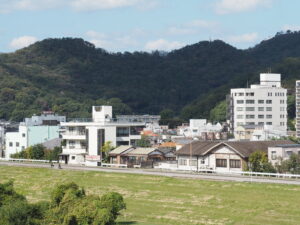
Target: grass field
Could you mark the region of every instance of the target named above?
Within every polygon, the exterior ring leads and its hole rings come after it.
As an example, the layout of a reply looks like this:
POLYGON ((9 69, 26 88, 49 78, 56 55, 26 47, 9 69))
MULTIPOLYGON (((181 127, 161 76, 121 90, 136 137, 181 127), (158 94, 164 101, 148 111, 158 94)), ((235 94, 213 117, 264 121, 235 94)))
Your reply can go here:
POLYGON ((101 194, 111 191, 116 191, 124 195, 127 204, 127 208, 119 219, 119 224, 126 225, 159 225, 166 224, 171 225, 214 224, 254 224, 263 225, 270 224, 274 225, 291 224, 300 225, 300 186, 267 184, 249 183, 219 182, 199 180, 170 178, 166 177, 111 173, 107 173, 86 171, 76 171, 49 169, 0 166, 0 183, 10 179, 14 180, 17 191, 27 196, 28 199, 33 202, 40 200, 48 200, 51 191, 57 183, 73 181, 85 188, 88 194, 101 194))

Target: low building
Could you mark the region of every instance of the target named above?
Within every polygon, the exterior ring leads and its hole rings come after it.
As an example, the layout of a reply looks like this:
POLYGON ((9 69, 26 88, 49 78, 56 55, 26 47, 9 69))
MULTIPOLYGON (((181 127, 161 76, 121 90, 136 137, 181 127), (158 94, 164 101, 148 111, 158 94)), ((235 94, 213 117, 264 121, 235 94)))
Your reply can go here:
POLYGON ((273 147, 269 147, 268 150, 268 159, 273 165, 278 164, 282 164, 280 163, 284 160, 288 160, 292 154, 299 155, 300 155, 300 145, 298 144, 287 144, 285 145, 278 145, 273 147))
POLYGON ((63 148, 63 151, 60 158, 62 162, 72 164, 80 164, 90 166, 96 166, 100 164, 102 159, 101 157, 102 147, 109 140, 114 147, 122 145, 135 145, 137 140, 141 139, 140 133, 145 126, 145 121, 140 121, 128 116, 124 117, 117 117, 120 119, 113 119, 112 106, 93 106, 92 111, 92 118, 88 119, 70 119, 68 122, 60 123, 66 130, 62 137, 66 144, 63 148))
POLYGON ((9 159, 10 155, 21 151, 25 149, 30 146, 37 144, 41 144, 50 140, 55 139, 60 137, 60 122, 66 121, 66 117, 57 115, 51 112, 45 112, 40 116, 35 115, 30 118, 25 118, 24 122, 20 123, 17 131, 11 132, 6 132, 5 137, 5 157, 9 159))
POLYGON ((293 142, 288 140, 280 140, 276 141, 231 141, 223 142, 201 141, 196 141, 186 145, 176 152, 178 163, 178 170, 192 170, 197 171, 203 169, 219 172, 238 171, 242 171, 245 166, 247 165, 250 154, 256 151, 263 151, 268 153, 268 147, 274 147, 280 145, 293 144, 293 142))
POLYGON ((134 149, 132 146, 124 146, 122 145, 109 152, 110 162, 110 163, 115 164, 126 164, 127 162, 127 157, 126 153, 134 149))

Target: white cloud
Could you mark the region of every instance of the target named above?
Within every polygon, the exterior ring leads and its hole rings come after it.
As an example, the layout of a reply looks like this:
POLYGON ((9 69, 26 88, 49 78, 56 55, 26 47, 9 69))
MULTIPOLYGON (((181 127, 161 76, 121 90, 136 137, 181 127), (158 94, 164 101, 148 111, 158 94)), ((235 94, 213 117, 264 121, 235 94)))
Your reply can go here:
POLYGON ((268 6, 271 4, 272 0, 218 0, 215 5, 215 11, 219 14, 224 14, 241 12, 255 9, 256 8, 262 6, 268 6))
POLYGON ((180 48, 181 47, 185 44, 177 41, 168 41, 164 39, 157 39, 159 40, 150 41, 146 43, 145 48, 146 50, 150 51, 159 50, 163 50, 168 51, 180 48))
POLYGON ((7 13, 18 10, 30 11, 35 10, 39 10, 53 8, 63 5, 63 1, 55 0, 0 0, 0 13, 7 13))
POLYGON ((300 31, 300 25, 285 25, 281 28, 285 31, 289 30, 292 31, 300 31))
POLYGON ((234 36, 230 36, 228 39, 228 41, 235 43, 239 43, 252 42, 256 41, 258 38, 258 34, 255 32, 251 33, 248 33, 240 35, 234 36))
POLYGON ((137 4, 141 2, 141 0, 75 0, 71 2, 71 5, 75 10, 80 11, 92 11, 104 9, 108 9, 124 7, 132 6, 137 4))
POLYGON ((18 49, 26 47, 34 43, 38 40, 36 37, 30 36, 20 36, 22 37, 14 38, 10 43, 10 47, 13 49, 18 49))
POLYGON ((129 47, 133 47, 138 46, 139 42, 137 40, 136 36, 135 31, 131 32, 130 31, 131 35, 118 33, 106 34, 99 32, 97 32, 92 30, 85 33, 86 36, 89 42, 93 43, 96 47, 103 48, 107 50, 112 50, 125 49, 129 47))
POLYGON ((167 34, 174 35, 180 35, 195 34, 201 31, 203 31, 215 29, 215 28, 217 25, 217 23, 212 21, 199 20, 196 20, 189 22, 182 25, 178 26, 169 27, 167 30, 167 34))

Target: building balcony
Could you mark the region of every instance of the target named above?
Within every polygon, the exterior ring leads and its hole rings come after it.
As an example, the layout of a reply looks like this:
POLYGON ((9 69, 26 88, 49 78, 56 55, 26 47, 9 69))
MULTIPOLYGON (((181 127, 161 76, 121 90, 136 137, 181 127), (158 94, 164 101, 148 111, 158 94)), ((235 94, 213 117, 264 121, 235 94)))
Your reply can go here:
POLYGON ((83 148, 72 148, 72 146, 68 146, 70 147, 63 147, 62 152, 64 154, 84 154, 86 153, 86 149, 82 147, 83 148))
POLYGON ((62 134, 62 139, 69 140, 84 140, 86 139, 86 135, 85 133, 77 132, 66 132, 62 134))

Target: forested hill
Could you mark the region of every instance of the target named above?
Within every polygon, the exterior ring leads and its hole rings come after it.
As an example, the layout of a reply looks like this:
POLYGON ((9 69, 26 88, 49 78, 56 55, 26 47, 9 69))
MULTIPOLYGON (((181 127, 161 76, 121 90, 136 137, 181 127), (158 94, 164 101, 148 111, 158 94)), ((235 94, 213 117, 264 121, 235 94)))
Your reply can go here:
POLYGON ((110 53, 102 49, 98 49, 92 44, 80 39, 65 38, 61 39, 47 39, 36 43, 28 47, 9 54, 0 54, 0 118, 15 120, 20 120, 24 117, 32 114, 51 109, 58 113, 65 114, 70 117, 89 117, 92 104, 113 104, 116 113, 123 113, 156 114, 165 109, 171 109, 183 119, 209 117, 211 111, 219 102, 223 101, 230 88, 235 87, 245 87, 247 83, 257 82, 259 78, 259 73, 268 71, 270 67, 273 72, 281 73, 286 85, 292 88, 296 79, 300 79, 300 32, 288 32, 264 41, 252 48, 245 50, 239 50, 219 40, 213 41, 203 41, 168 53, 162 52, 155 52, 151 53, 141 52, 110 53))

